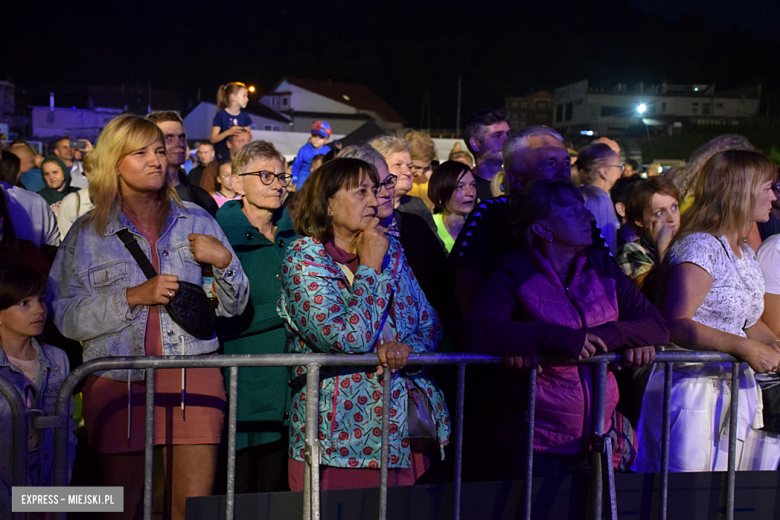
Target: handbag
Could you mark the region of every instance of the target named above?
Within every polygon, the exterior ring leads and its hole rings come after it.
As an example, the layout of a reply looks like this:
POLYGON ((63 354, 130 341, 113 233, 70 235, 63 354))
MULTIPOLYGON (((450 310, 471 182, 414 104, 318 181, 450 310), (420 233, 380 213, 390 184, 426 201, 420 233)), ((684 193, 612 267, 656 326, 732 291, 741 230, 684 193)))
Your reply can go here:
POLYGON ((770 381, 757 381, 762 393, 763 409, 762 413, 764 426, 760 430, 775 434, 780 434, 780 383, 775 379, 770 381))
MULTIPOLYGON (((200 339, 211 339, 215 334, 216 314, 201 286, 184 281, 178 281, 179 287, 174 296, 165 307, 172 320, 193 337, 200 339)), ((150 279, 158 275, 153 266, 141 249, 135 238, 126 227, 116 233, 136 261, 146 277, 150 279)))
POLYGON ((423 451, 438 447, 438 432, 432 405, 424 390, 418 387, 412 379, 406 379, 408 396, 407 417, 407 422, 408 436, 412 450, 417 451, 423 451))

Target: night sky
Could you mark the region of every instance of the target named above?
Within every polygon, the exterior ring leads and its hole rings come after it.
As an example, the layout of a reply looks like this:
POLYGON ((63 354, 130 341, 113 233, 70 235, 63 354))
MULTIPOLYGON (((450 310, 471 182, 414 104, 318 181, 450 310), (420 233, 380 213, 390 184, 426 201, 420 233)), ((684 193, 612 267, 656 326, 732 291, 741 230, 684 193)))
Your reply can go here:
POLYGON ((455 127, 457 77, 463 76, 463 118, 477 109, 502 106, 505 94, 521 95, 585 79, 606 85, 621 82, 717 83, 720 89, 760 83, 766 88, 762 109, 780 113, 780 33, 775 26, 780 17, 780 3, 754 0, 735 2, 695 0, 664 0, 652 3, 635 0, 535 3, 517 2, 416 0, 321 2, 287 0, 242 2, 60 2, 53 7, 42 2, 19 2, 4 11, 2 39, 7 43, 0 64, 0 78, 13 80, 28 103, 50 91, 74 92, 89 84, 137 84, 178 90, 184 107, 196 99, 199 86, 204 99, 213 98, 219 83, 240 80, 267 91, 285 74, 366 84, 402 113, 410 126, 418 126, 425 92, 430 94, 433 127, 455 127))

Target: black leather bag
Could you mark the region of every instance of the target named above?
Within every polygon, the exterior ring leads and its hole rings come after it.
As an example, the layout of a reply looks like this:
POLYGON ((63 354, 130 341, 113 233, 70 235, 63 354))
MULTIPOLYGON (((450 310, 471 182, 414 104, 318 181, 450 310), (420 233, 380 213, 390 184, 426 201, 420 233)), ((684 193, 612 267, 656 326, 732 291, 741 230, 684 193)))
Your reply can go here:
POLYGON ((764 426, 761 430, 775 434, 780 434, 780 384, 764 385, 759 381, 759 386, 761 387, 763 404, 763 418, 764 426))
MULTIPOLYGON (((179 287, 174 296, 165 307, 171 319, 189 334, 199 339, 211 339, 215 334, 216 315, 214 309, 209 303, 207 295, 201 286, 183 281, 178 281, 179 287)), ((134 236, 125 228, 116 233, 138 264, 148 279, 154 278, 158 274, 139 246, 134 236)))

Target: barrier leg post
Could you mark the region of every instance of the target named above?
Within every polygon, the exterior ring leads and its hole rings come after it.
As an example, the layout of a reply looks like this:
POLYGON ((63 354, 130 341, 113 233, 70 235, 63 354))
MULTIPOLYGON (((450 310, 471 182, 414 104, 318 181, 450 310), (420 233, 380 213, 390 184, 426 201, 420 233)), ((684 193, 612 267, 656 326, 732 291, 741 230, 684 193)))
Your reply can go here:
POLYGON ((155 381, 155 369, 151 368, 145 369, 146 379, 145 423, 144 472, 144 520, 152 520, 153 474, 153 458, 154 436, 154 403, 155 381))
MULTIPOLYGON (((593 442, 599 442, 603 437, 603 433, 605 414, 605 409, 607 366, 606 362, 597 362, 596 366, 592 397, 592 422, 593 442)), ((591 512, 593 520, 601 520, 603 512, 603 455, 600 450, 592 449, 591 454, 592 464, 590 486, 591 512)))
POLYGON ((538 372, 533 368, 528 375, 528 396, 527 411, 526 442, 526 465, 524 489, 524 520, 531 520, 533 481, 533 447, 535 420, 536 377, 538 372))
POLYGON ((732 363, 731 394, 729 425, 728 462, 727 489, 726 514, 727 520, 733 520, 734 516, 735 498, 736 460, 736 441, 738 412, 739 394, 739 363, 732 363))
POLYGON ((660 520, 667 520, 668 502, 669 450, 671 415, 671 397, 672 385, 673 363, 666 363, 664 367, 663 417, 662 430, 661 461, 660 488, 660 520))
POLYGON ((319 476, 320 456, 318 434, 320 365, 314 363, 307 365, 306 388, 306 458, 308 493, 305 484, 304 495, 304 519, 320 520, 320 493, 319 476))
POLYGON ((458 364, 457 389, 456 414, 455 421, 455 467, 454 520, 460 520, 462 481, 463 437, 463 421, 465 390, 465 364, 458 364))
POLYGON ((388 469, 389 471, 389 432, 392 374, 386 366, 383 372, 383 402, 382 425, 381 459, 380 474, 379 516, 379 520, 385 520, 387 515, 388 469))
POLYGON ((229 374, 229 393, 228 438, 227 480, 226 501, 226 511, 225 516, 226 520, 233 520, 234 515, 235 495, 235 474, 236 452, 236 432, 237 410, 237 379, 238 367, 230 367, 229 374))

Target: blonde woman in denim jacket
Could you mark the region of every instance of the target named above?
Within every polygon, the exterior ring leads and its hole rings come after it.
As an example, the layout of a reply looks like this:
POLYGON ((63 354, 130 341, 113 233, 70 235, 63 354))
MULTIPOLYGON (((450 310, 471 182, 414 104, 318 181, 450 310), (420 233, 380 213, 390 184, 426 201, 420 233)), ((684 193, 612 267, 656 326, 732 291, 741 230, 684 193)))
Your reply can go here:
MULTIPOLYGON (((305 197, 295 223, 296 231, 305 236, 292 244, 282 264, 282 292, 277 308, 288 329, 287 349, 292 353, 377 354, 379 363, 390 370, 356 367, 323 367, 321 374, 318 435, 322 460, 320 484, 323 489, 371 487, 379 485, 382 418, 389 414, 389 485, 411 485, 428 469, 434 457, 443 457, 443 448, 449 442, 450 420, 442 391, 420 367, 405 369, 409 354, 436 351, 443 333, 437 315, 420 288, 399 243, 378 225, 377 208, 387 203, 391 211, 393 202, 372 164, 356 159, 337 158, 327 163, 308 178, 305 197), (409 390, 419 389, 431 402, 437 438, 430 449, 415 449, 410 442, 407 416, 409 390), (383 377, 392 377, 390 410, 382 409, 383 377)), ((289 483, 292 490, 302 490, 306 406, 305 367, 293 368, 293 393, 290 423, 289 483)))
MULTIPOLYGON (((164 307, 175 295, 179 281, 201 284, 201 263, 214 265, 219 316, 233 316, 243 311, 248 299, 248 283, 241 266, 216 221, 198 206, 178 201, 166 175, 167 161, 162 133, 155 124, 135 116, 121 116, 107 125, 86 162, 90 177, 90 192, 97 208, 74 223, 62 245, 50 273, 54 294, 55 323, 66 336, 83 342, 85 361, 101 357, 157 355, 190 355, 215 353, 219 345, 216 336, 203 340, 192 337, 171 319, 164 307), (116 233, 128 228, 159 274, 148 281, 116 233)), ((183 518, 185 498, 211 494, 226 401, 220 369, 202 368, 185 370, 158 370, 155 388, 155 420, 154 445, 163 446, 166 475, 166 511, 174 519, 183 518)), ((125 517, 130 518, 141 512, 144 430, 144 384, 142 371, 117 370, 89 375, 83 393, 83 413, 92 451, 100 454, 101 484, 125 487, 125 517)))

